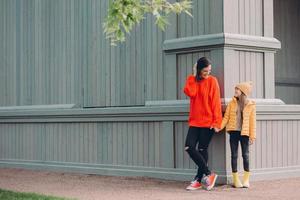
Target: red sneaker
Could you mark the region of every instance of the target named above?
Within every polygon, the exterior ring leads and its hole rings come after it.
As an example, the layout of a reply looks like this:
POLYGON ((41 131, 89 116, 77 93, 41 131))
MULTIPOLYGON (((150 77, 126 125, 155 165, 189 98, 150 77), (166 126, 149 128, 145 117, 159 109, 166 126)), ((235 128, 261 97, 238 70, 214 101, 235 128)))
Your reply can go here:
POLYGON ((217 174, 213 173, 204 177, 203 178, 201 181, 202 184, 206 190, 210 190, 214 187, 216 180, 218 176, 217 174))
POLYGON ((191 190, 189 191, 200 189, 202 188, 202 184, 197 180, 193 180, 195 181, 192 181, 190 185, 185 189, 187 190, 191 190))

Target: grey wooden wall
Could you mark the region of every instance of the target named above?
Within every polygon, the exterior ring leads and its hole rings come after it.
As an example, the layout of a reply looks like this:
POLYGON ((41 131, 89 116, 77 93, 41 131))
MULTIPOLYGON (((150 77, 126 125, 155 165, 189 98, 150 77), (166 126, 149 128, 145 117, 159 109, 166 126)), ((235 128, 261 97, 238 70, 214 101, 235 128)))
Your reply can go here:
MULTIPOLYGON (((13 124, 0 124, 0 160, 10 160, 15 161, 20 160, 69 163, 82 163, 127 166, 163 168, 162 154, 163 140, 163 130, 161 122, 144 122, 94 123, 91 122, 87 123, 53 123, 41 124, 37 123, 13 124)), ((188 127, 185 122, 176 122, 174 139, 175 141, 175 150, 174 155, 168 155, 171 157, 175 156, 174 168, 183 169, 195 169, 195 165, 189 158, 187 154, 184 150, 184 142, 188 127)), ((211 157, 209 165, 214 166, 213 162, 219 163, 216 158, 224 156, 213 154, 214 144, 210 148, 211 157)))
POLYGON ((277 98, 283 99, 286 103, 293 104, 300 104, 300 84, 299 80, 300 76, 300 59, 299 54, 300 44, 299 40, 300 24, 299 20, 300 16, 300 2, 296 0, 289 0, 285 1, 275 0, 274 3, 274 31, 275 37, 279 39, 282 44, 282 48, 277 53, 275 57, 275 64, 276 68, 275 72, 276 78, 276 94, 277 98))
MULTIPOLYGON (((158 30, 152 17, 148 15, 141 25, 137 26, 125 43, 117 47, 111 47, 101 31, 109 0, 0 0, 0 9, 0 166, 69 170, 81 172, 114 175, 144 175, 162 178, 188 180, 195 174, 195 166, 184 151, 184 141, 187 129, 188 106, 184 103, 186 98, 182 91, 186 76, 190 73, 194 62, 201 56, 205 55, 213 60, 213 74, 218 77, 221 91, 223 97, 232 97, 235 83, 242 81, 254 80, 253 98, 274 98, 274 53, 280 46, 278 41, 273 38, 273 0, 194 0, 193 19, 184 15, 170 17, 170 25, 164 33, 158 30), (58 109, 40 105, 75 104, 77 108, 58 109), (156 101, 157 105, 146 105, 151 101, 156 101), (33 105, 25 110, 23 106, 33 105)), ((251 165, 258 177, 266 177, 269 172, 275 173, 278 167, 285 166, 279 174, 285 174, 285 170, 298 169, 299 159, 296 154, 299 150, 299 139, 296 135, 299 129, 299 107, 274 107, 269 108, 262 106, 258 113, 258 141, 253 148, 251 165)), ((226 135, 216 135, 209 149, 211 156, 209 163, 213 170, 220 174, 220 182, 226 183, 230 174, 230 153, 226 135)))
POLYGON ((82 31, 82 1, 41 1, 27 0, 23 1, 17 0, 2 0, 0 3, 1 12, 0 17, 1 24, 0 29, 1 61, 0 68, 2 77, 0 81, 1 92, 0 105, 2 106, 50 104, 81 103, 82 74, 81 73, 82 67, 86 65, 85 58, 86 52, 84 47, 86 43, 84 41, 82 31))
MULTIPOLYGON (((300 121, 298 120, 259 120, 257 124, 257 139, 253 146, 250 147, 250 167, 253 172, 259 172, 265 169, 287 168, 290 169, 300 164, 299 147, 300 137, 299 139, 300 121)), ((240 171, 243 171, 242 159, 240 158, 238 163, 240 171)), ((241 155, 241 152, 238 153, 241 155)), ((262 173, 266 173, 266 171, 262 173)))
MULTIPOLYGON (((1 0, 0 5, 2 10, 0 18, 2 26, 0 27, 1 63, 1 93, 0 106, 12 106, 46 104, 61 104, 74 103, 80 106, 91 107, 123 106, 142 105, 148 100, 164 100, 164 77, 166 60, 162 48, 166 35, 154 25, 155 20, 148 15, 141 25, 136 27, 125 43, 117 47, 111 47, 105 38, 102 27, 108 6, 108 1, 90 0, 83 1, 79 0, 1 0)), ((177 18, 172 25, 175 37, 185 37, 194 35, 222 32, 221 16, 216 14, 221 12, 222 8, 218 1, 201 0, 194 2, 193 19, 184 15, 177 18)))
POLYGON ((1 148, 0 155, 1 159, 26 160, 51 162, 49 161, 76 163, 104 164, 119 165, 157 167, 161 167, 160 159, 161 143, 160 139, 162 128, 160 122, 149 122, 145 123, 141 122, 134 123, 130 122, 122 122, 118 123, 61 123, 39 124, 32 123, 20 124, 2 124, 0 127, 1 142, 0 144, 1 148))
MULTIPOLYGON (((87 115, 78 109, 73 109, 73 112, 60 110, 52 113, 48 111, 30 111, 24 112, 20 111, 0 113, 0 166, 29 168, 34 169, 53 169, 67 171, 113 175, 149 176, 161 178, 186 180, 192 178, 195 172, 195 165, 184 150, 184 142, 188 127, 185 120, 188 114, 188 106, 180 107, 161 106, 150 109, 145 108, 130 112, 129 107, 117 120, 112 113, 106 113, 87 111, 87 115)), ((298 134, 300 129, 300 107, 280 105, 275 106, 261 105, 257 107, 257 139, 255 143, 250 149, 250 162, 254 180, 284 177, 295 177, 300 171, 299 166, 300 162, 299 149, 300 138, 298 134)), ((219 183, 227 183, 231 174, 229 138, 226 134, 219 133, 215 135, 209 149, 210 158, 209 163, 211 169, 220 175, 219 183)), ((240 156, 239 167, 242 172, 242 161, 240 156)))
POLYGON ((224 32, 229 33, 236 33, 248 35, 264 36, 264 25, 263 18, 264 0, 224 0, 224 12, 226 12, 226 15, 224 15, 225 24, 224 28, 224 32))

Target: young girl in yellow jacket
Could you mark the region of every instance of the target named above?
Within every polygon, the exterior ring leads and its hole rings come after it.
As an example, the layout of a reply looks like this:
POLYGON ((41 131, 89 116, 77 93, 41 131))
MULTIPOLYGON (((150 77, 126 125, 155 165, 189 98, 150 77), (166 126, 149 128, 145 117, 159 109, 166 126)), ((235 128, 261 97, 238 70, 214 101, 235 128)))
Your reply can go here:
POLYGON ((231 160, 233 179, 233 186, 237 188, 243 187, 247 188, 250 186, 249 183, 250 172, 249 167, 249 144, 253 144, 256 137, 256 107, 255 102, 247 98, 251 92, 252 86, 252 82, 243 82, 236 85, 235 90, 235 95, 229 103, 226 110, 222 123, 221 130, 226 126, 226 130, 230 135, 231 160), (243 163, 244 170, 244 174, 242 184, 240 181, 237 169, 238 147, 240 142, 241 143, 243 163))

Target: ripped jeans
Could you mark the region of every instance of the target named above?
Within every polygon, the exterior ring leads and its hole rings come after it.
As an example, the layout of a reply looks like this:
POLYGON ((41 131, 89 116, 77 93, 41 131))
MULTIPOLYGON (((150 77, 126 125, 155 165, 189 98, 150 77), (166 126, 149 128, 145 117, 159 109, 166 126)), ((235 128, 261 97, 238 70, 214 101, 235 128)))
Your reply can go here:
POLYGON ((214 130, 213 129, 197 127, 189 127, 188 133, 186 139, 185 145, 185 149, 189 155, 190 157, 195 163, 198 167, 197 176, 196 174, 195 180, 201 180, 201 177, 202 178, 204 174, 205 176, 211 174, 210 170, 208 168, 208 152, 207 150, 211 140, 214 134, 214 130))

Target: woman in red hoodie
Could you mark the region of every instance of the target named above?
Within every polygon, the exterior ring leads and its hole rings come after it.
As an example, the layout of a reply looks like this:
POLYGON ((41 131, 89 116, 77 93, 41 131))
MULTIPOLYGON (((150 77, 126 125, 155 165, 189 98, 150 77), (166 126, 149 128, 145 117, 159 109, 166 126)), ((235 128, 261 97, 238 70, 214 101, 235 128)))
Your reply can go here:
POLYGON ((196 177, 186 189, 189 190, 195 190, 203 187, 207 190, 211 190, 213 188, 217 178, 217 175, 209 171, 207 163, 208 159, 208 154, 207 150, 210 142, 215 132, 217 132, 221 128, 222 118, 220 91, 218 82, 215 77, 210 75, 211 69, 211 61, 205 57, 201 57, 193 67, 193 74, 187 77, 186 83, 184 88, 184 92, 190 99, 189 129, 186 139, 185 149, 191 158, 196 164, 198 167, 198 171, 196 177), (196 148, 198 144, 198 150, 196 148))

